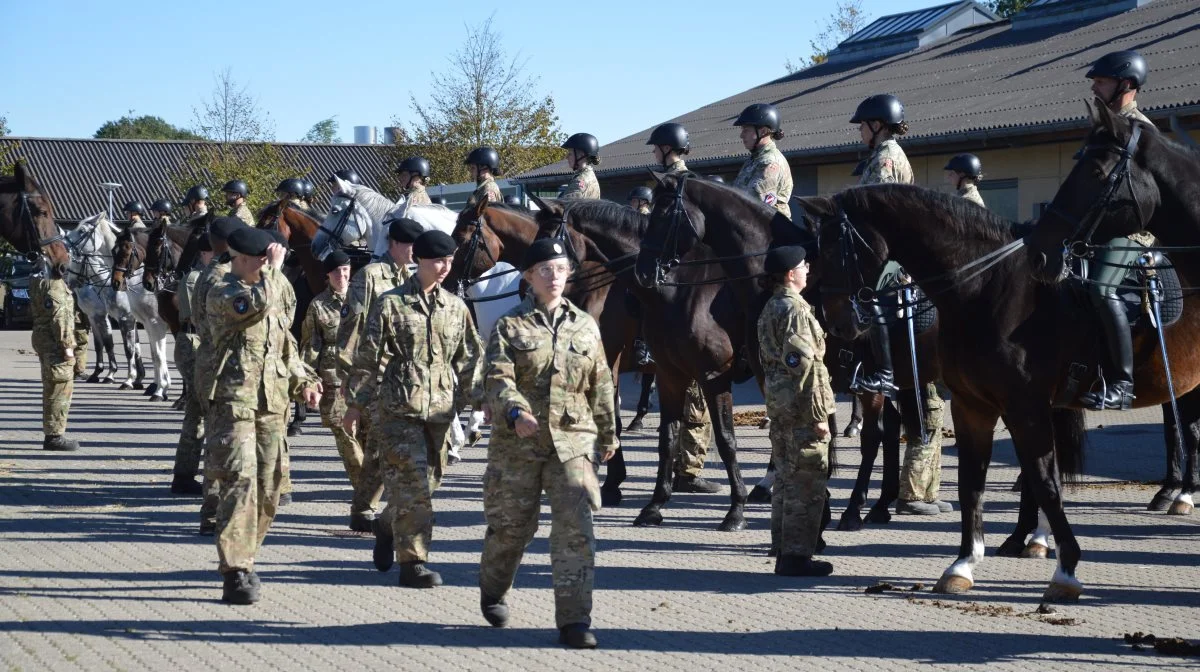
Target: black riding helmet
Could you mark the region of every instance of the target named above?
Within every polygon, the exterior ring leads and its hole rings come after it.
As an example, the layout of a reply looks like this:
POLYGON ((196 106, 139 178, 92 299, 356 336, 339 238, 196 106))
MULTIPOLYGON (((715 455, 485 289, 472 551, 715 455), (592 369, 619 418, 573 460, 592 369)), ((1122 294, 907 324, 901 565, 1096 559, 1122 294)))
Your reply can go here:
POLYGON ((982 175, 982 167, 980 159, 974 154, 966 153, 953 156, 945 166, 943 170, 951 170, 956 171, 968 177, 979 179, 982 175))
POLYGON ((1127 80, 1131 82, 1131 89, 1140 89, 1145 85, 1148 72, 1147 62, 1138 52, 1130 50, 1123 50, 1104 55, 1093 64, 1085 76, 1089 79, 1100 77, 1107 77, 1119 80, 1127 80))
POLYGON ((632 189, 629 193, 626 200, 629 201, 634 199, 638 199, 649 202, 653 200, 653 192, 648 186, 639 186, 632 189))
POLYGON ((303 181, 299 178, 289 178, 280 182, 275 191, 291 194, 299 197, 303 197, 304 189, 303 181))
POLYGON ((305 199, 311 199, 315 192, 315 184, 309 179, 307 177, 301 178, 302 192, 302 197, 305 199))
POLYGON ((488 146, 484 146, 472 150, 466 158, 464 163, 467 165, 486 166, 494 173, 498 171, 499 161, 499 157, 498 152, 493 148, 488 146))
POLYGON ((167 199, 160 198, 152 203, 150 210, 151 212, 155 212, 167 214, 171 213, 173 209, 172 203, 167 199))
POLYGON ((342 169, 334 172, 335 173, 326 181, 332 184, 334 176, 355 185, 361 185, 362 183, 358 173, 352 169, 342 169))
POLYGON ((407 172, 418 175, 423 178, 429 178, 431 171, 431 165, 427 158, 419 156, 413 156, 405 159, 399 166, 396 171, 397 173, 402 172, 407 172))
POLYGON ((668 146, 676 150, 685 150, 690 148, 688 132, 682 125, 673 122, 669 122, 661 125, 654 129, 646 143, 647 145, 660 146, 668 146))
POLYGON ((149 215, 140 200, 135 199, 128 202, 122 207, 122 213, 136 213, 144 217, 149 215))
POLYGON ((745 108, 734 122, 734 126, 768 127, 772 132, 780 130, 780 122, 778 112, 774 106, 766 103, 755 103, 745 108))
POLYGON ((590 157, 594 157, 598 156, 599 148, 599 143, 595 136, 587 133, 577 133, 570 136, 561 146, 561 148, 568 149, 575 149, 582 152, 590 157))
POLYGON ((241 180, 231 180, 224 184, 222 188, 222 192, 227 193, 234 193, 244 197, 248 197, 249 189, 247 183, 241 180))
POLYGON ((209 193, 206 187, 201 185, 195 185, 188 189, 182 201, 182 205, 186 206, 196 201, 207 201, 209 198, 209 193))
POLYGON ((904 106, 896 96, 889 94, 874 94, 860 103, 849 123, 855 124, 865 121, 878 121, 887 124, 899 124, 904 122, 904 106))

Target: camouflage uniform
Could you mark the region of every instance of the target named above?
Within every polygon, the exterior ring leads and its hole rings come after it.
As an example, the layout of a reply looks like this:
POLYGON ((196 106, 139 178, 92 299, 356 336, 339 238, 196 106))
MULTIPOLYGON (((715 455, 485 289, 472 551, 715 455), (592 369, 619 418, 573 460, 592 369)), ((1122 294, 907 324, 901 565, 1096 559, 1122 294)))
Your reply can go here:
POLYGON ((488 200, 490 203, 499 204, 503 202, 503 196, 493 177, 489 174, 484 180, 479 183, 476 189, 469 198, 467 203, 467 207, 473 207, 484 199, 488 200))
POLYGON ((337 294, 331 289, 327 289, 312 300, 303 323, 300 348, 306 363, 318 371, 322 383, 323 391, 319 406, 323 424, 332 431, 339 454, 352 486, 357 486, 363 460, 362 448, 356 439, 342 428, 342 419, 346 410, 346 402, 341 390, 341 379, 338 374, 337 332, 341 319, 341 311, 346 299, 345 294, 337 294))
MULTIPOLYGON (((196 335, 193 357, 192 395, 202 414, 201 420, 206 429, 213 426, 212 410, 208 393, 214 369, 213 362, 213 342, 208 323, 207 302, 209 291, 218 281, 231 271, 230 257, 226 254, 214 257, 206 267, 200 271, 195 284, 189 295, 190 321, 196 335)), ((206 468, 203 473, 203 501, 200 513, 202 524, 215 520, 220 484, 210 479, 210 471, 206 468)), ((204 461, 207 467, 213 433, 207 430, 203 447, 204 461)))
POLYGON ((860 185, 895 183, 906 184, 913 184, 913 172, 910 164, 903 150, 895 139, 889 138, 878 145, 868 158, 860 179, 860 185))
POLYGON ((987 207, 981 196, 977 186, 974 183, 968 182, 956 191, 959 196, 980 206, 987 207))
POLYGON ((371 308, 362 337, 355 352, 353 371, 347 386, 347 396, 352 407, 364 412, 377 399, 372 425, 388 495, 387 511, 381 518, 390 520, 397 563, 426 562, 433 531, 432 495, 441 482, 447 458, 447 439, 458 405, 454 396, 478 409, 481 405, 481 344, 465 302, 440 287, 424 295, 415 276, 396 289, 382 294, 371 308), (381 365, 384 369, 381 382, 376 382, 381 365))
POLYGON ((245 203, 243 203, 235 207, 230 207, 228 216, 236 218, 244 222, 247 226, 254 227, 256 226, 253 215, 245 203))
POLYGON ((600 188, 592 166, 585 165, 575 172, 566 187, 560 198, 565 199, 599 199, 601 195, 600 188))
POLYGON ((809 305, 793 289, 781 287, 776 289, 759 318, 760 357, 766 378, 766 399, 772 455, 777 472, 772 501, 772 546, 778 546, 780 556, 811 556, 815 554, 827 492, 829 436, 819 439, 813 428, 814 423, 827 422, 835 407, 829 374, 824 365, 825 337, 809 305))
POLYGON ((76 345, 74 317, 74 298, 64 279, 49 277, 35 277, 30 279, 30 308, 33 319, 31 343, 40 360, 43 389, 43 431, 46 436, 60 436, 65 433, 73 390, 74 376, 74 362, 66 357, 66 351, 75 349, 76 345))
POLYGON ((433 203, 427 193, 426 187, 422 184, 418 184, 410 189, 404 191, 403 194, 408 203, 413 206, 422 205, 430 205, 433 203))
POLYGON ((639 214, 649 216, 652 211, 649 205, 642 205, 638 210, 639 214))
POLYGON ((744 189, 761 201, 775 208, 786 217, 791 218, 789 202, 793 189, 793 182, 789 164, 772 140, 768 139, 752 152, 751 158, 744 163, 732 186, 744 189))
POLYGON ((688 171, 686 164, 682 158, 678 158, 666 167, 666 175, 677 175, 688 171))
MULTIPOLYGON (((1120 109, 1118 114, 1123 117, 1142 122, 1153 128, 1157 128, 1152 121, 1141 112, 1137 105, 1136 100, 1132 100, 1120 109)), ((1127 239, 1143 246, 1151 246, 1155 244, 1155 236, 1147 231, 1143 231, 1128 235, 1127 239)), ((1136 257, 1136 250, 1126 259, 1116 259, 1112 262, 1122 267, 1132 264, 1136 257)), ((1109 243, 1115 245, 1122 245, 1119 239, 1115 239, 1109 243)), ((1103 281, 1106 282, 1119 282, 1119 278, 1103 281)), ((1117 271, 1124 274, 1124 267, 1117 271)))
MULTIPOLYGON (((352 277, 346 300, 341 309, 341 321, 337 334, 339 380, 348 380, 353 373, 353 360, 363 328, 372 308, 380 295, 401 285, 412 275, 407 266, 398 266, 390 257, 385 260, 366 265, 352 277)), ((359 420, 356 437, 362 447, 363 460, 352 504, 352 513, 366 513, 378 508, 383 489, 379 449, 374 441, 370 423, 373 413, 368 412, 359 420)), ((376 369, 377 376, 383 369, 376 369)))
POLYGON ((284 476, 286 445, 284 440, 289 396, 298 397, 302 388, 316 381, 301 361, 286 318, 273 302, 285 300, 278 292, 282 283, 270 277, 279 273, 269 266, 258 283, 249 286, 230 272, 212 286, 206 298, 208 330, 213 339, 213 375, 200 393, 210 399, 208 452, 205 468, 209 481, 219 483, 216 537, 221 573, 253 569, 254 558, 274 518, 284 476))
POLYGON ((177 476, 192 478, 197 475, 204 441, 203 409, 195 381, 196 355, 198 340, 192 321, 192 303, 194 299, 196 286, 201 274, 199 270, 192 270, 182 279, 177 291, 181 329, 175 338, 174 360, 188 391, 184 408, 184 417, 176 454, 173 473, 177 476))
POLYGON ((499 320, 495 326, 487 350, 486 394, 494 420, 484 480, 484 507, 487 524, 480 569, 480 588, 485 595, 502 600, 510 590, 524 551, 536 533, 543 489, 550 498, 552 524, 550 534, 551 563, 558 627, 591 623, 595 544, 591 511, 599 506, 599 487, 595 476, 594 455, 617 448, 612 376, 605 360, 599 330, 593 318, 566 300, 550 314, 530 296, 499 320), (536 439, 522 439, 505 422, 514 408, 533 414, 540 428, 536 439))
POLYGON ((78 301, 72 291, 72 296, 74 316, 74 342, 75 346, 74 376, 79 377, 85 375, 87 367, 88 349, 91 330, 90 320, 78 306, 78 301))

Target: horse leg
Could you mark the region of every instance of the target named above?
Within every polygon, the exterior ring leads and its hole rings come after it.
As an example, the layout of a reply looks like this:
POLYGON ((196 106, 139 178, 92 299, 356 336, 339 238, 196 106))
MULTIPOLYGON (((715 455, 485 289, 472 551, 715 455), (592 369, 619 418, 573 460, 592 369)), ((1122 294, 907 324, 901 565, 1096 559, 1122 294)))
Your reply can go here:
MULTIPOLYGON (((624 458, 624 450, 618 450, 614 456, 606 464, 606 477, 601 489, 601 501, 603 506, 619 506, 623 496, 620 487, 627 477, 627 470, 624 458)), ((614 419, 618 438, 621 434, 620 407, 621 409, 619 377, 620 356, 619 354, 612 364, 613 378, 615 383, 614 388, 614 407, 618 410, 614 419)))
POLYGON ((635 416, 626 427, 626 431, 641 431, 644 429, 643 422, 644 417, 649 413, 651 397, 655 378, 654 374, 649 372, 643 372, 641 375, 641 390, 635 416))
POLYGON ((1015 528, 1008 538, 1001 544, 996 553, 996 557, 1034 557, 1023 555, 1027 551, 1026 538, 1032 531, 1036 534, 1035 530, 1039 524, 1041 515, 1031 488, 1022 480, 1022 486, 1020 490, 1020 498, 1018 518, 1015 528))
POLYGON ((467 447, 474 447, 482 437, 482 426, 484 423, 484 415, 483 411, 477 410, 473 410, 470 415, 466 430, 467 434, 467 447))
POLYGON ((731 504, 726 516, 718 528, 719 531, 737 531, 745 528, 744 509, 746 501, 746 491, 737 460, 737 449, 734 425, 732 392, 727 388, 718 393, 706 395, 718 451, 726 468, 731 491, 730 496, 731 504))
POLYGON ((851 418, 844 431, 843 437, 848 438, 852 438, 859 435, 864 427, 864 413, 863 409, 864 405, 859 395, 851 395, 851 418))
POLYGON ((133 387, 135 379, 140 382, 144 379, 145 371, 141 356, 138 330, 136 317, 130 311, 123 314, 118 314, 118 323, 121 331, 123 350, 127 361, 126 378, 121 384, 121 389, 129 389, 133 387))
POLYGON ((862 507, 866 504, 871 478, 883 436, 883 406, 885 398, 881 395, 853 395, 856 401, 861 399, 860 406, 864 421, 860 433, 860 445, 861 461, 856 480, 846 509, 840 519, 837 527, 838 531, 858 531, 862 529, 863 521, 860 512, 862 507))
POLYGON ((466 444, 466 436, 460 414, 456 412, 450 426, 449 444, 448 453, 448 464, 455 464, 461 461, 460 449, 466 444))
MULTIPOLYGON (((867 523, 886 524, 891 520, 891 505, 899 497, 900 441, 901 430, 903 425, 901 414, 895 403, 885 399, 882 408, 883 431, 881 436, 883 455, 883 470, 880 497, 869 511, 865 519, 867 523)), ((899 393, 904 396, 905 391, 899 393)))
MULTIPOLYGON (((1179 435, 1177 431, 1177 422, 1169 402, 1162 405, 1164 439, 1166 451, 1166 473, 1161 487, 1153 497, 1147 508, 1152 511, 1166 511, 1170 506, 1181 486, 1182 474, 1182 468, 1181 459, 1183 455, 1182 448, 1179 444, 1179 435)), ((1184 399, 1193 393, 1189 393, 1176 401, 1182 407, 1184 403, 1184 399)))
POLYGON ((1177 515, 1190 515, 1194 509, 1194 494, 1200 485, 1200 476, 1197 472, 1197 459, 1200 446, 1200 394, 1193 390, 1177 401, 1182 416, 1184 445, 1177 458, 1178 461, 1186 462, 1186 470, 1182 473, 1180 481, 1180 491, 1175 497, 1168 510, 1168 514, 1177 515))
POLYGON ((663 517, 660 510, 671 498, 676 461, 679 448, 679 432, 683 412, 685 387, 691 380, 679 371, 674 376, 660 376, 659 385, 661 410, 658 448, 659 462, 655 485, 651 501, 642 510, 634 521, 634 526, 662 525, 663 517))
POLYGON ((293 437, 303 435, 303 430, 302 426, 307 416, 307 409, 305 404, 301 402, 294 402, 292 421, 287 425, 286 434, 289 437, 293 437))
POLYGON ((117 370, 117 362, 115 352, 115 348, 114 337, 107 313, 105 312, 93 320, 94 325, 98 320, 101 324, 101 339, 107 360, 107 371, 100 377, 99 382, 104 383, 114 383, 117 370))
POLYGON ((960 512, 962 523, 959 556, 944 572, 934 587, 934 591, 940 593, 961 593, 969 591, 974 585, 973 569, 983 559, 985 549, 983 533, 982 500, 993 447, 993 434, 998 415, 984 408, 973 408, 967 400, 956 396, 951 406, 959 457, 958 467, 960 512))

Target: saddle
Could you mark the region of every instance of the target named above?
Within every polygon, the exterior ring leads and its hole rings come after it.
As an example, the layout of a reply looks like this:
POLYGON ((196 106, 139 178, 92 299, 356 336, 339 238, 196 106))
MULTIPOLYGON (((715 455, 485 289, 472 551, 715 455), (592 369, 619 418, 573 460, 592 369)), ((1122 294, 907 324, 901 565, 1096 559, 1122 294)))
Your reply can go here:
MULTIPOLYGON (((1128 268, 1116 293, 1124 303, 1131 328, 1154 328, 1149 293, 1149 268, 1128 268)), ((1153 270, 1157 276, 1161 292, 1159 308, 1163 326, 1171 326, 1183 315, 1183 297, 1181 283, 1170 259, 1160 252, 1153 252, 1154 261, 1153 270)), ((1064 295, 1071 303, 1074 310, 1083 310, 1089 313, 1091 309, 1086 293, 1088 289, 1083 279, 1087 277, 1087 260, 1078 258, 1073 261, 1071 274, 1065 283, 1064 295)))
MULTIPOLYGON (((902 338, 907 339, 907 326, 905 322, 905 309, 911 307, 904 300, 904 294, 900 290, 901 285, 897 282, 891 282, 883 286, 879 300, 880 304, 893 327, 888 334, 893 338, 902 338)), ((911 305, 914 335, 920 335, 929 329, 937 319, 937 312, 936 308, 920 288, 913 285, 911 305)))

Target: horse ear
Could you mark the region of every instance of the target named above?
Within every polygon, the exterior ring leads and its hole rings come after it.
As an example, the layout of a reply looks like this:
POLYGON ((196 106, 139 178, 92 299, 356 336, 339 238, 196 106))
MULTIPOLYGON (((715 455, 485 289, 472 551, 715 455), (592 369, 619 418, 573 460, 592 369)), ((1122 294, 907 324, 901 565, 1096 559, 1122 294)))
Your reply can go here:
POLYGON ((658 185, 665 188, 667 186, 665 182, 666 175, 667 174, 652 170, 648 171, 651 175, 658 185))
POLYGON ((1094 106, 1097 116, 1094 122, 1095 126, 1104 128, 1115 136, 1117 136, 1118 125, 1117 116, 1112 111, 1097 98, 1094 102, 1094 106))
POLYGON ((24 160, 18 160, 15 165, 14 170, 14 176, 18 182, 22 185, 22 190, 28 193, 33 193, 37 191, 37 185, 35 180, 25 164, 24 160))
POLYGON ((482 198, 476 203, 475 208, 475 214, 477 218, 482 217, 488 206, 489 202, 488 198, 482 198))
POLYGON ((528 196, 537 206, 539 210, 549 210, 549 205, 539 197, 535 194, 529 193, 528 196))

